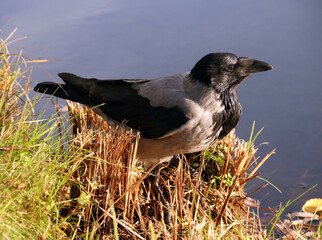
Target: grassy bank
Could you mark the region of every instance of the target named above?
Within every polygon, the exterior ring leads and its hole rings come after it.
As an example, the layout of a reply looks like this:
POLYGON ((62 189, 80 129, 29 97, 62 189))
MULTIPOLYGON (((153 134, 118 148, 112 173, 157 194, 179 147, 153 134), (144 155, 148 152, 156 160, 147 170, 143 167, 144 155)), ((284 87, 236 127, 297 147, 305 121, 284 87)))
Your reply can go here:
MULTIPOLYGON (((182 156, 182 161, 173 161, 163 169, 160 184, 170 204, 174 216, 172 226, 166 226, 163 221, 163 212, 156 197, 149 192, 150 187, 145 178, 150 174, 135 159, 138 136, 123 127, 113 129, 90 109, 73 103, 68 103, 69 115, 63 114, 56 105, 57 113, 49 119, 45 119, 42 113, 34 114, 34 107, 42 96, 31 100, 28 95, 30 75, 27 62, 19 54, 11 55, 7 48, 8 40, 1 40, 0 59, 0 122, 0 238, 7 239, 191 239, 261 239, 274 238, 274 228, 278 219, 278 213, 271 225, 263 226, 257 214, 258 206, 244 191, 245 185, 259 175, 258 170, 274 151, 261 158, 256 157, 257 150, 254 146, 255 134, 251 136, 248 142, 238 139, 234 132, 211 148, 200 154, 187 156, 182 156), (188 165, 195 169, 196 173, 192 175, 188 165)), ((300 230, 288 229, 284 235, 304 237, 306 233, 300 230)), ((313 239, 319 239, 322 230, 318 229, 313 235, 313 239)), ((48 104, 53 104, 46 97, 48 104)))
POLYGON ((0 138, 0 180, 0 231, 2 239, 35 239, 39 236, 49 236, 53 239, 61 236, 61 227, 64 222, 59 216, 60 207, 64 198, 62 191, 68 182, 74 170, 72 164, 75 157, 80 156, 80 151, 71 151, 70 146, 65 144, 68 140, 66 134, 62 136, 57 136, 57 130, 61 121, 57 115, 45 120, 40 116, 34 119, 34 106, 38 102, 30 100, 28 96, 29 84, 29 72, 27 68, 27 62, 18 54, 10 55, 6 45, 6 41, 2 40, 0 54, 0 77, 1 81, 0 92, 0 119, 1 123, 0 138))

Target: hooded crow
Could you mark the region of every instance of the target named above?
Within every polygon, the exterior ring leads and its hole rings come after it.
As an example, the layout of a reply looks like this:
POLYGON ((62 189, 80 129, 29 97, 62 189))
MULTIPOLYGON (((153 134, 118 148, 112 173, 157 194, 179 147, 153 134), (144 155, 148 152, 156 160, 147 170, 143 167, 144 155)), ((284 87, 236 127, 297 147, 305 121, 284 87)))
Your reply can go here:
MULTIPOLYGON (((159 163, 170 161, 172 156, 181 153, 191 153, 203 150, 214 144, 216 140, 224 137, 234 128, 240 120, 242 109, 237 97, 237 86, 245 79, 254 73, 269 70, 273 68, 270 64, 250 58, 240 57, 231 53, 210 53, 199 60, 190 72, 151 80, 143 79, 126 79, 100 80, 93 78, 87 79, 68 73, 57 74, 66 84, 59 84, 51 82, 39 83, 33 90, 77 102, 90 106, 98 106, 93 110, 111 124, 119 124, 124 120, 128 127, 140 132, 141 136, 139 143, 137 157, 149 168, 159 163)), ((156 179, 153 183, 160 195, 163 203, 169 208, 161 193, 156 179)), ((155 175, 159 175, 160 167, 156 167, 155 175)))

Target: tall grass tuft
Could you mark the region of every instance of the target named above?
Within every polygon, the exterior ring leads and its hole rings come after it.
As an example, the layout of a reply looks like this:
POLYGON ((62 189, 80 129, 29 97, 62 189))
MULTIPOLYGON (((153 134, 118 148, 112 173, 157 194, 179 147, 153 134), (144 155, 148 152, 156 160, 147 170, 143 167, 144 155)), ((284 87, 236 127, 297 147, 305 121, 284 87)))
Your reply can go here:
POLYGON ((0 239, 57 239, 67 235, 60 229, 67 223, 60 216, 60 209, 64 201, 70 201, 68 197, 64 199, 64 188, 75 170, 72 167, 73 159, 83 153, 79 151, 70 151, 68 146, 64 145, 68 139, 66 134, 61 137, 57 135, 57 128, 61 121, 56 115, 44 121, 41 115, 34 117, 34 107, 37 102, 29 99, 28 95, 30 75, 25 59, 20 54, 10 54, 7 45, 11 38, 0 39, 0 126, 0 239))

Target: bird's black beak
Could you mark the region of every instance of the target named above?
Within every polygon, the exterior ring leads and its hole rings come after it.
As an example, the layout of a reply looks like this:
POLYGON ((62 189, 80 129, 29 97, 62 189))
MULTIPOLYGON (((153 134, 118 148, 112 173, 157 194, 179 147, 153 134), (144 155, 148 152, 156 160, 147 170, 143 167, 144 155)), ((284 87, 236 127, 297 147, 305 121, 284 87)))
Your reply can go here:
POLYGON ((243 66, 244 70, 247 74, 253 74, 253 73, 265 71, 273 69, 273 66, 265 62, 250 58, 240 58, 239 63, 243 66))

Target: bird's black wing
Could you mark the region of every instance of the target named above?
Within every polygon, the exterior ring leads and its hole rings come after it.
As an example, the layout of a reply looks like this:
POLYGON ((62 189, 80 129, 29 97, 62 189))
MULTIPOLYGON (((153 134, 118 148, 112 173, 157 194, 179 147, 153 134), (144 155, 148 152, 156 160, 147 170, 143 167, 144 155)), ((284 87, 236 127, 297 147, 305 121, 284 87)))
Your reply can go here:
MULTIPOLYGON (((126 125, 141 132, 141 136, 148 138, 159 138, 172 131, 179 128, 189 120, 182 111, 176 106, 169 108, 159 106, 157 107, 151 106, 149 99, 138 94, 138 90, 133 88, 133 84, 141 84, 149 81, 140 79, 134 80, 121 79, 117 80, 106 80, 88 79, 82 78, 72 74, 66 73, 60 73, 59 75, 66 84, 63 85, 53 94, 53 90, 45 93, 52 94, 56 96, 85 104, 91 106, 103 105, 98 108, 110 118, 119 122, 126 121, 126 125)), ((49 83, 45 83, 36 85, 35 90, 43 92, 46 87, 49 88, 49 83)), ((56 90, 58 86, 56 83, 56 90)))

